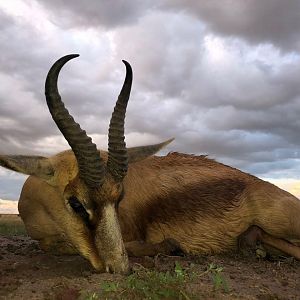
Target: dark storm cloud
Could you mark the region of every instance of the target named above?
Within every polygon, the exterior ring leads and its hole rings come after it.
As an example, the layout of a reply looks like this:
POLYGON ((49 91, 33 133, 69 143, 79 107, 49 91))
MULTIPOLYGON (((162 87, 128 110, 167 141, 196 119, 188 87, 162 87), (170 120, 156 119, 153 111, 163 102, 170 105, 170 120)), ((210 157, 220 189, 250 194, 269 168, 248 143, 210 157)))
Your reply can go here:
POLYGON ((300 2, 297 0, 288 0, 284 1, 278 0, 253 0, 249 1, 229 0, 217 1, 219 0, 200 1, 166 0, 162 5, 166 8, 175 11, 181 11, 193 15, 203 21, 208 26, 208 30, 220 35, 238 37, 246 40, 252 44, 265 43, 271 43, 285 51, 299 51, 300 47, 300 34, 299 30, 300 26, 300 2))
MULTIPOLYGON (((1 53, 0 62, 1 67, 0 72, 0 97, 1 101, 0 112, 1 129, 0 133, 1 153, 38 153, 43 147, 38 146, 43 140, 47 143, 46 137, 53 137, 58 142, 57 149, 53 148, 49 145, 49 152, 46 144, 41 154, 52 154, 61 149, 60 144, 64 145, 64 149, 69 147, 63 139, 51 118, 46 105, 44 93, 44 83, 46 75, 51 65, 60 55, 72 52, 82 46, 71 37, 53 27, 48 33, 34 26, 21 17, 16 18, 7 14, 0 10, 0 49, 1 53)), ((104 71, 96 72, 95 55, 98 60, 100 70, 104 67, 101 53, 105 52, 105 45, 99 52, 91 53, 91 58, 84 54, 80 59, 71 62, 64 67, 59 80, 59 85, 62 95, 74 116, 92 134, 96 132, 106 134, 107 125, 106 123, 113 108, 112 90, 119 89, 122 83, 118 78, 109 78, 109 72, 103 75, 104 71), (96 77, 102 77, 98 83, 96 77), (86 61, 88 57, 92 61, 86 61), (93 72, 91 66, 95 67, 93 72)), ((123 68, 121 61, 118 68, 123 68)))
POLYGON ((72 1, 72 3, 61 0, 55 0, 51 1, 44 1, 41 3, 49 12, 51 16, 51 19, 59 25, 66 28, 79 27, 102 26, 108 28, 112 28, 124 25, 132 24, 138 21, 143 15, 156 6, 156 1, 146 0, 133 0, 135 1, 117 0, 113 1, 107 0, 100 1, 94 0, 90 0, 87 2, 76 0, 72 1))
POLYGON ((297 0, 255 0, 251 1, 225 0, 221 2, 217 0, 205 1, 189 1, 175 0, 153 1, 127 1, 121 0, 113 1, 100 1, 92 0, 87 3, 83 1, 73 1, 71 6, 69 2, 60 0, 42 2, 52 16, 52 19, 60 26, 65 28, 80 27, 102 26, 106 28, 114 28, 120 26, 132 25, 138 22, 144 17, 155 10, 165 9, 175 14, 189 14, 199 19, 202 23, 206 25, 208 31, 221 35, 229 37, 237 37, 245 40, 252 44, 266 43, 270 43, 285 51, 290 51, 299 50, 300 44, 300 34, 298 28, 300 28, 300 19, 299 15, 300 7, 300 2, 297 0))
MULTIPOLYGON (((43 94, 44 78, 46 74, 45 63, 49 54, 46 47, 46 43, 42 36, 36 29, 17 18, 6 15, 0 10, 0 27, 1 25, 0 38, 1 42, 0 49, 1 53, 0 62, 1 67, 0 72, 1 83, 0 90, 1 107, 0 108, 0 119, 2 126, 0 133, 1 147, 1 153, 7 153, 12 152, 14 153, 23 152, 26 147, 26 143, 37 140, 46 135, 53 133, 49 124, 48 114, 45 107, 43 94), (3 126, 3 122, 7 124, 7 126, 3 126)), ((30 154, 36 150, 29 148, 30 154)))
POLYGON ((44 38, 45 36, 35 28, 23 22, 18 18, 14 18, 5 14, 4 12, 0 10, 0 29, 1 51, 0 63, 1 65, 1 71, 7 75, 12 75, 19 78, 26 78, 28 84, 33 83, 33 82, 38 84, 42 83, 41 72, 42 72, 45 61, 49 54, 47 50, 47 45, 48 41, 44 38))

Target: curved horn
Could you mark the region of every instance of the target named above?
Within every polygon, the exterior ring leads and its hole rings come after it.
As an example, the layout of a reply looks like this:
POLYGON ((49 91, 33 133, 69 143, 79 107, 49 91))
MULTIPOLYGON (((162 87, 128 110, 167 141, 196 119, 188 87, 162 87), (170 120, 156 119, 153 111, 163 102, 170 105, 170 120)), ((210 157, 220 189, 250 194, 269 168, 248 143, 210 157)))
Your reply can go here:
POLYGON ((91 138, 87 136, 86 132, 80 128, 80 125, 76 123, 65 107, 58 92, 57 83, 59 72, 66 62, 80 55, 76 54, 71 54, 63 57, 56 61, 48 73, 45 85, 45 94, 48 107, 54 121, 74 152, 78 165, 79 171, 79 175, 89 187, 97 187, 103 183, 104 179, 105 168, 104 163, 100 156, 95 144, 92 142, 91 138))
POLYGON ((129 63, 124 60, 123 61, 126 67, 126 75, 124 83, 117 101, 110 121, 108 139, 108 154, 107 169, 110 174, 118 181, 122 181, 125 176, 127 172, 128 162, 128 156, 125 142, 124 131, 124 125, 126 109, 130 94, 132 82, 132 69, 129 63))

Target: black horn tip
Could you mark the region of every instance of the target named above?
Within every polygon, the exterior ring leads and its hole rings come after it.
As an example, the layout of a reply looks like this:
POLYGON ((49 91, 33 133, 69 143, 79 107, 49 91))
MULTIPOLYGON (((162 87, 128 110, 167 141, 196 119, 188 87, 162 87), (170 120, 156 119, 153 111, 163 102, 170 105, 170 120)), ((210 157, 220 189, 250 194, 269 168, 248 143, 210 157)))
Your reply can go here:
POLYGON ((121 61, 125 64, 126 68, 126 71, 130 73, 132 73, 132 69, 130 64, 128 64, 130 63, 125 60, 123 60, 121 61))
POLYGON ((52 66, 48 73, 48 77, 54 74, 57 74, 61 69, 64 65, 65 64, 70 60, 79 56, 79 54, 68 54, 70 55, 66 55, 57 60, 52 66))
POLYGON ((63 61, 67 62, 67 61, 80 56, 79 54, 69 54, 64 56, 63 55, 60 59, 59 58, 57 62, 59 61, 63 61))
POLYGON ((70 54, 65 56, 72 56, 72 58, 79 57, 81 55, 76 53, 74 54, 70 54))
POLYGON ((79 57, 79 54, 69 54, 67 55, 66 55, 57 60, 53 65, 50 70, 49 72, 50 74, 51 70, 56 71, 57 69, 60 70, 64 64, 68 62, 70 60, 74 58, 79 57))
POLYGON ((74 53, 76 54, 68 54, 60 58, 60 59, 64 59, 67 58, 69 60, 73 58, 79 57, 81 55, 74 53))
POLYGON ((122 61, 126 66, 130 66, 129 62, 125 61, 127 60, 122 60, 122 61))
POLYGON ((57 92, 57 83, 58 75, 62 67, 70 60, 79 56, 79 54, 68 54, 70 55, 66 55, 57 60, 52 66, 48 73, 45 84, 46 94, 49 92, 53 91, 57 92))

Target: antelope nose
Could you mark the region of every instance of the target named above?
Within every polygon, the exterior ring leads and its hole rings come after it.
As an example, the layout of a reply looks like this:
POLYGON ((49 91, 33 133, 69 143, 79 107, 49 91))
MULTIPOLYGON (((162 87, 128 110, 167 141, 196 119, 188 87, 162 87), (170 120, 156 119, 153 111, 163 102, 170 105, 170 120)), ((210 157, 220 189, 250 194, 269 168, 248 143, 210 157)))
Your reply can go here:
POLYGON ((107 273, 116 274, 114 273, 125 275, 129 275, 131 273, 131 269, 127 266, 124 266, 118 267, 108 264, 110 265, 106 265, 106 269, 105 269, 107 273))

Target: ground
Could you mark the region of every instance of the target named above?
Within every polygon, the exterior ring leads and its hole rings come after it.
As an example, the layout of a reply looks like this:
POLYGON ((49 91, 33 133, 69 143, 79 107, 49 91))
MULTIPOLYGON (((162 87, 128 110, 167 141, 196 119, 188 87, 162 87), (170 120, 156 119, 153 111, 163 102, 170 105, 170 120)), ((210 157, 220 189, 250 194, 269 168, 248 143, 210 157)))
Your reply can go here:
POLYGON ((94 271, 87 261, 79 256, 56 256, 45 253, 39 249, 37 243, 27 236, 22 223, 18 216, 0 215, 0 299, 62 299, 66 300, 83 299, 214 299, 300 299, 300 262, 290 258, 258 258, 253 252, 241 253, 232 253, 224 255, 193 257, 168 256, 146 257, 142 259, 130 259, 132 271, 131 275, 127 276, 108 274, 99 274, 94 271))

